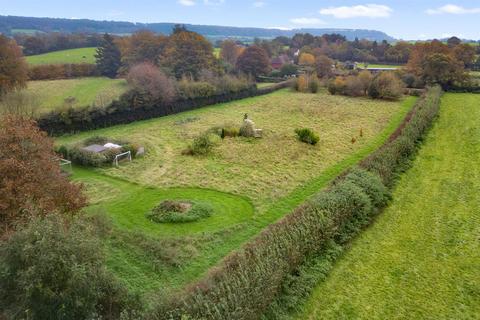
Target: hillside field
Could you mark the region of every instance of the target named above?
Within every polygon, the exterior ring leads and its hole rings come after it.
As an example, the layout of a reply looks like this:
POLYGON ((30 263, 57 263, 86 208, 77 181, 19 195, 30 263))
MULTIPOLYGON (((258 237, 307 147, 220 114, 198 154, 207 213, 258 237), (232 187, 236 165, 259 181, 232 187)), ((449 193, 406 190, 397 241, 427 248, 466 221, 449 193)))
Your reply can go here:
POLYGON ((76 64, 85 63, 94 64, 95 60, 96 48, 79 48, 77 49, 73 49, 57 51, 52 52, 38 55, 28 56, 26 58, 27 63, 31 65, 56 64, 76 64))
POLYGON ((318 191, 341 172, 381 145, 395 129, 415 102, 415 98, 410 97, 400 102, 389 102, 329 95, 324 92, 317 94, 304 94, 285 89, 272 94, 203 108, 175 115, 58 138, 57 145, 74 143, 93 136, 103 136, 127 140, 147 148, 146 157, 117 168, 89 169, 74 168, 74 179, 85 184, 90 202, 89 212, 107 214, 113 222, 114 232, 106 243, 109 251, 109 267, 135 291, 149 293, 161 287, 167 290, 178 288, 199 277, 228 253, 238 247, 269 224, 277 220, 318 191), (211 128, 225 125, 240 126, 246 112, 265 133, 262 139, 229 138, 216 140, 216 147, 211 155, 196 157, 181 154, 194 137, 211 128), (207 219, 185 224, 155 224, 144 215, 160 202, 167 199, 207 201, 214 207, 215 214, 207 219), (318 146, 307 145, 296 140, 294 129, 303 127, 313 128, 321 137, 318 146))
POLYGON ((393 202, 372 227, 360 235, 351 248, 340 260, 327 280, 318 285, 299 319, 478 319, 480 312, 480 253, 479 248, 480 222, 480 168, 478 164, 480 149, 480 96, 473 94, 446 94, 442 100, 440 117, 425 142, 412 168, 403 176, 393 195, 393 202))
POLYGON ((126 91, 128 87, 125 80, 112 79, 100 77, 96 78, 85 78, 62 80, 55 80, 33 81, 29 82, 27 87, 24 91, 25 94, 32 96, 38 106, 37 113, 43 113, 60 108, 65 105, 65 98, 74 97, 73 107, 79 107, 99 105, 106 105, 126 91))

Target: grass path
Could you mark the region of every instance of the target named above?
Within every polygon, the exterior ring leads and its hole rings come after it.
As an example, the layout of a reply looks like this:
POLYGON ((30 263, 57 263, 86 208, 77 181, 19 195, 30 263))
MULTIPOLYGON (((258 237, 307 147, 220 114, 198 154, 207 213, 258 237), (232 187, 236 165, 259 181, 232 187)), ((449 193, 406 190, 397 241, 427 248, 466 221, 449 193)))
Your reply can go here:
POLYGON ((351 248, 338 263, 327 280, 318 285, 299 319, 478 319, 480 315, 480 133, 480 96, 468 94, 448 94, 443 97, 440 118, 427 139, 411 170, 404 174, 395 192, 392 204, 378 219, 376 223, 353 243, 351 248))

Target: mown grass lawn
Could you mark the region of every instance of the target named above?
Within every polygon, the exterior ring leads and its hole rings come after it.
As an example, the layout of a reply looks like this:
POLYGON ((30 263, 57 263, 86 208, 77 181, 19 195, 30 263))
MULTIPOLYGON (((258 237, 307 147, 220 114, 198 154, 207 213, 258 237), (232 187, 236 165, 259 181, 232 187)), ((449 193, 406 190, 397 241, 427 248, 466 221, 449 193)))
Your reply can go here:
POLYGON ((273 94, 217 105, 166 117, 82 133, 57 139, 57 144, 73 143, 95 135, 126 139, 146 147, 146 157, 120 167, 93 170, 75 169, 74 178, 85 183, 91 203, 90 212, 104 211, 111 217, 117 229, 124 233, 139 232, 155 239, 188 239, 188 247, 196 252, 175 267, 165 267, 149 260, 148 252, 131 243, 109 243, 109 266, 134 290, 144 293, 162 287, 168 290, 180 287, 200 276, 227 254, 255 235, 266 226, 280 218, 323 187, 342 171, 382 144, 395 129, 414 103, 415 98, 407 98, 401 102, 389 102, 334 96, 322 93, 316 95, 296 93, 289 90, 283 90, 273 94), (177 225, 157 225, 145 219, 145 213, 164 199, 187 199, 210 200, 216 208, 217 216, 191 224, 177 225), (213 127, 227 124, 240 125, 246 112, 264 132, 264 139, 227 138, 223 141, 219 139, 212 155, 201 157, 183 156, 182 152, 195 136, 213 127), (294 128, 309 127, 317 131, 321 138, 318 146, 310 146, 295 140, 294 128))
POLYGON ((96 48, 79 48, 77 49, 71 49, 51 52, 43 54, 30 56, 25 57, 29 65, 55 64, 75 64, 84 63, 95 64, 95 58, 96 48))
POLYGON ((480 168, 479 164, 480 144, 480 96, 471 94, 447 94, 443 97, 439 121, 429 135, 412 167, 402 178, 393 195, 393 202, 370 229, 366 231, 352 244, 351 248, 339 262, 328 279, 317 287, 299 319, 478 319, 480 314, 480 252, 479 248, 480 234, 480 168))
POLYGON ((38 106, 37 113, 42 113, 62 108, 65 104, 65 99, 71 97, 75 98, 73 103, 73 107, 81 107, 97 105, 104 106, 109 104, 112 100, 116 99, 127 90, 127 85, 125 80, 119 79, 112 79, 101 77, 84 78, 63 80, 54 80, 32 81, 28 82, 27 89, 24 90, 25 94, 32 96, 38 106))

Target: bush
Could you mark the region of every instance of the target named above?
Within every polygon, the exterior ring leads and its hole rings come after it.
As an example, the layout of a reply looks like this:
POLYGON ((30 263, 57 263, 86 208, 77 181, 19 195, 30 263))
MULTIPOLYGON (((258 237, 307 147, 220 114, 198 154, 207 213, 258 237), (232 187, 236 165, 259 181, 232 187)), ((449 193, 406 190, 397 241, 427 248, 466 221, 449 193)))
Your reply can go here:
POLYGON ((328 89, 329 93, 333 95, 340 94, 345 94, 346 90, 346 82, 344 78, 342 77, 336 77, 336 78, 330 81, 328 85, 328 89))
POLYGON ((296 133, 299 140, 303 142, 308 144, 315 145, 317 144, 319 140, 319 136, 313 132, 313 130, 306 128, 302 128, 304 129, 296 129, 295 132, 296 133))
POLYGON ((207 132, 200 135, 194 139, 192 143, 184 152, 184 154, 189 155, 197 156, 198 155, 206 155, 210 153, 215 145, 215 143, 211 140, 210 133, 207 132))
POLYGON ((309 75, 303 74, 298 77, 294 83, 294 89, 297 91, 306 93, 308 92, 313 93, 317 93, 319 89, 320 85, 320 81, 319 81, 317 76, 315 75, 309 75))
POLYGON ((157 67, 150 63, 146 62, 134 66, 130 70, 127 76, 127 82, 140 97, 143 104, 170 103, 174 101, 177 96, 174 81, 170 79, 157 67))
POLYGON ((157 223, 187 223, 210 217, 213 213, 213 208, 208 204, 190 201, 164 201, 147 214, 147 218, 157 223))
POLYGON ((215 95, 217 91, 216 86, 208 82, 203 81, 196 81, 190 80, 184 77, 178 82, 178 88, 179 96, 183 99, 194 99, 200 97, 207 97, 215 95))
POLYGON ((0 306, 7 317, 22 319, 88 319, 104 317, 108 319, 117 319, 124 310, 135 310, 138 306, 138 300, 130 296, 127 290, 105 269, 105 256, 95 230, 89 223, 83 220, 75 220, 69 225, 59 217, 52 214, 44 219, 35 219, 24 229, 16 233, 7 241, 0 244, 0 306))
POLYGON ((402 95, 404 90, 402 81, 394 74, 390 72, 382 72, 373 79, 369 87, 368 92, 369 96, 374 99, 380 98, 381 99, 394 100, 399 99, 402 95))
POLYGON ((232 127, 225 127, 221 129, 221 133, 220 135, 222 139, 223 139, 227 137, 237 137, 240 135, 240 131, 238 128, 232 127))
POLYGON ((298 66, 294 64, 286 63, 288 64, 285 64, 281 67, 280 72, 282 77, 289 76, 293 76, 297 74, 298 72, 298 66))

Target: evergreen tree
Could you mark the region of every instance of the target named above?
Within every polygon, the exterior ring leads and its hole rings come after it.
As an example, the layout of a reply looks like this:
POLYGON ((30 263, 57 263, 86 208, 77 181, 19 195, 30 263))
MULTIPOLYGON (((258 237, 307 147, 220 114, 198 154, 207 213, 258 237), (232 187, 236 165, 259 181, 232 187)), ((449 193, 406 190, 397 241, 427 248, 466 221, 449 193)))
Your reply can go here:
POLYGON ((95 56, 96 60, 97 68, 101 75, 103 75, 112 78, 116 77, 118 70, 121 65, 121 53, 112 36, 108 34, 105 34, 102 43, 98 49, 95 56))

